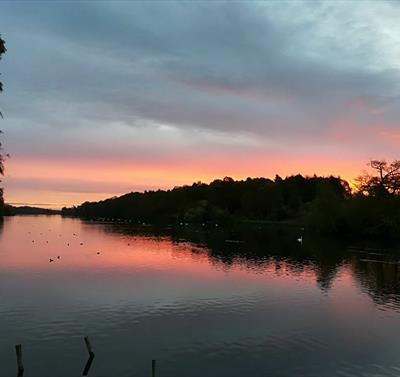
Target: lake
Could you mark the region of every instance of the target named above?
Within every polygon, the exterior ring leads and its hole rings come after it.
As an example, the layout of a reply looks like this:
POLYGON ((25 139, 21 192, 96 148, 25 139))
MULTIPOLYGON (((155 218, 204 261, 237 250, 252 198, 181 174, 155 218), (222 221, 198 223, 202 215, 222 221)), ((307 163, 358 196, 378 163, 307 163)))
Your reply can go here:
POLYGON ((89 336, 95 355, 88 376, 151 376, 151 359, 156 359, 157 376, 382 376, 400 376, 400 311, 399 252, 394 248, 389 249, 304 235, 302 244, 297 241, 301 230, 275 228, 237 229, 155 228, 125 224, 88 222, 56 216, 18 216, 6 218, 0 228, 0 376, 12 376, 17 374, 15 344, 22 344, 25 376, 81 376, 88 357, 83 338, 89 336))

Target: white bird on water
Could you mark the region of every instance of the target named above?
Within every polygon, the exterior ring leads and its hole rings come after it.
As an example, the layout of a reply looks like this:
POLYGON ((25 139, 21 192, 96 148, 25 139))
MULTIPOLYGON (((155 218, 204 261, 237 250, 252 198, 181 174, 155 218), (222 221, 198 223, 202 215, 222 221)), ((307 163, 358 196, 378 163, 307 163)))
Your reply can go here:
POLYGON ((302 244, 303 242, 303 236, 300 236, 297 240, 298 242, 302 244))

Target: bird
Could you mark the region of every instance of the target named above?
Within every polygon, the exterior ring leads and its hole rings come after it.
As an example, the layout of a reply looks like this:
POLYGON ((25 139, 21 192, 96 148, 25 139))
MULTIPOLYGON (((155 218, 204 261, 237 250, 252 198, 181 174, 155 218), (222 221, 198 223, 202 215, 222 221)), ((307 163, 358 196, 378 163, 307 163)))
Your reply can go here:
POLYGON ((50 258, 49 261, 49 262, 53 262, 54 260, 50 258))
POLYGON ((303 241, 303 236, 300 236, 297 240, 297 242, 301 243, 302 245, 303 241))
POLYGON ((57 256, 57 259, 60 259, 60 256, 57 256))
POLYGON ((100 252, 97 252, 97 255, 100 255, 100 252))
POLYGON ((67 243, 67 246, 69 246, 69 243, 67 243))
POLYGON ((83 245, 82 241, 80 244, 81 245, 83 245))

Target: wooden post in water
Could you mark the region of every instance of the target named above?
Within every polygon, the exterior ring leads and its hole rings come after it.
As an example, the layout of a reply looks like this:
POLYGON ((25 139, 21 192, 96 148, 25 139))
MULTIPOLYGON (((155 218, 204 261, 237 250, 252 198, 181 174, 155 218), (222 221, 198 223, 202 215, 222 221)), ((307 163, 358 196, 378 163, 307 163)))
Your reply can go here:
POLYGON ((88 336, 87 335, 84 339, 88 353, 89 353, 89 357, 85 365, 84 369, 82 373, 83 376, 87 376, 91 367, 92 363, 94 359, 95 355, 92 349, 88 336))
POLYGON ((94 357, 94 353, 91 346, 89 339, 89 338, 87 335, 85 338, 84 336, 84 340, 86 345, 87 351, 88 349, 89 356, 94 357))
POLYGON ((156 360, 153 359, 152 362, 152 377, 156 377, 156 360))
POLYGON ((20 377, 22 377, 24 373, 24 369, 22 361, 22 348, 21 344, 19 344, 15 346, 17 359, 18 372, 17 376, 20 377))

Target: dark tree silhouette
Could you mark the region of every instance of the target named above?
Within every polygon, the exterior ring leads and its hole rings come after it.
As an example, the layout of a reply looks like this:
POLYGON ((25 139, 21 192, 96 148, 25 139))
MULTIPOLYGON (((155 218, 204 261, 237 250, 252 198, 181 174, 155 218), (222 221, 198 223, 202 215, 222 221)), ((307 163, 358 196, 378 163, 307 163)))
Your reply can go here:
MULTIPOLYGON (((0 35, 0 60, 3 53, 4 54, 6 51, 5 42, 1 37, 0 35)), ((2 91, 2 84, 0 81, 0 91, 2 91)))
MULTIPOLYGON (((3 153, 2 146, 1 142, 0 141, 0 175, 4 175, 4 159, 5 157, 3 153)), ((3 193, 3 189, 1 187, 0 190, 0 217, 3 215, 4 207, 3 193)), ((6 51, 5 42, 0 36, 0 60, 2 56, 6 51)), ((1 80, 0 83, 0 93, 3 89, 3 86, 1 80)), ((2 114, 0 110, 0 115, 2 118, 2 114)), ((0 133, 2 133, 1 130, 0 133)))
POLYGON ((358 191, 363 194, 378 197, 384 197, 390 195, 396 195, 400 194, 400 160, 395 160, 389 163, 385 160, 371 160, 368 164, 372 169, 372 173, 365 172, 356 179, 358 191))
POLYGON ((347 182, 338 177, 331 176, 326 177, 294 175, 284 178, 276 176, 274 180, 263 178, 250 178, 238 181, 228 177, 216 180, 208 184, 199 182, 189 186, 176 187, 171 190, 162 190, 131 193, 98 202, 86 202, 77 207, 63 209, 62 214, 109 221, 128 221, 141 224, 174 223, 183 226, 196 223, 206 227, 227 223, 253 224, 282 222, 300 225, 308 231, 327 234, 355 235, 370 238, 400 238, 400 161, 387 162, 373 159, 369 164, 374 174, 365 173, 360 179, 359 192, 353 194, 347 182))
POLYGON ((305 177, 299 175, 273 181, 266 178, 249 178, 237 182, 231 178, 217 179, 209 184, 195 183, 190 186, 175 187, 171 190, 147 191, 143 193, 135 192, 98 202, 87 202, 75 208, 63 209, 64 215, 74 215, 88 218, 123 219, 143 223, 175 223, 218 223, 235 219, 239 219, 263 221, 291 221, 300 220, 308 210, 313 202, 322 196, 328 196, 330 205, 340 207, 336 203, 344 200, 347 196, 347 183, 337 177, 305 177))

